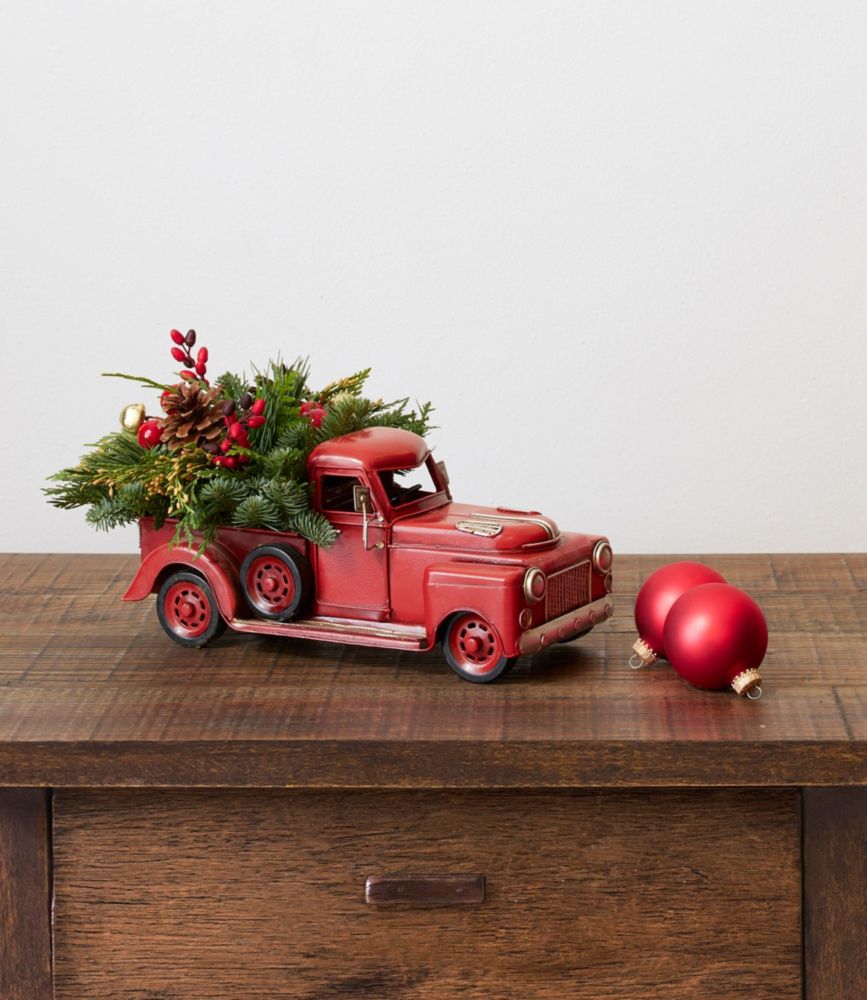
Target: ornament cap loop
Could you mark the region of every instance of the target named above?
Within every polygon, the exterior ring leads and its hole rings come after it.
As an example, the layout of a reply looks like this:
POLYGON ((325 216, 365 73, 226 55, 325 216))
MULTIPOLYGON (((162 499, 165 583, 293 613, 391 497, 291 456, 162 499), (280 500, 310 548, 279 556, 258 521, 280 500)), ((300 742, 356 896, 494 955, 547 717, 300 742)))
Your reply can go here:
POLYGON ((634 655, 629 659, 629 666, 633 669, 639 669, 644 666, 648 666, 658 660, 658 656, 643 639, 639 638, 633 644, 634 655), (635 663, 636 658, 641 662, 635 663))
POLYGON ((751 700, 757 700, 761 695, 762 691, 760 686, 761 682, 761 677, 758 669, 752 668, 743 671, 734 677, 731 683, 732 687, 738 695, 750 697, 751 700), (758 691, 757 695, 752 693, 758 691))

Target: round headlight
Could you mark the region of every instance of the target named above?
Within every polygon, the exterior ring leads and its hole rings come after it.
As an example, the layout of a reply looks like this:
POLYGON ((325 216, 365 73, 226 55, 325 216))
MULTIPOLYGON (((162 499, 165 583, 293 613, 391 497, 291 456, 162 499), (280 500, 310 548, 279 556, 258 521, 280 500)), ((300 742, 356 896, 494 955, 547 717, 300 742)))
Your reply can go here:
POLYGON ((600 540, 595 545, 592 556, 592 560, 594 568, 599 574, 607 574, 611 568, 613 560, 613 554, 610 544, 605 540, 600 540))
POLYGON ((538 567, 531 567, 526 571, 523 585, 524 595, 529 602, 536 603, 544 598, 546 591, 547 583, 545 575, 538 567))

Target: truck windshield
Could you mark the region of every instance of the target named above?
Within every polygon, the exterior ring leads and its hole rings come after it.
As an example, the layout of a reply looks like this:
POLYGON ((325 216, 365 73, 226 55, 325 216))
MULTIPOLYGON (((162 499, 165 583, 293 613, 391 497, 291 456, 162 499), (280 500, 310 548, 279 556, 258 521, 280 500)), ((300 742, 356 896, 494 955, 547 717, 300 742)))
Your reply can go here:
POLYGON ((435 494, 439 491, 427 465, 423 464, 412 469, 387 471, 380 472, 380 478, 385 492, 391 505, 396 508, 404 505, 435 494))

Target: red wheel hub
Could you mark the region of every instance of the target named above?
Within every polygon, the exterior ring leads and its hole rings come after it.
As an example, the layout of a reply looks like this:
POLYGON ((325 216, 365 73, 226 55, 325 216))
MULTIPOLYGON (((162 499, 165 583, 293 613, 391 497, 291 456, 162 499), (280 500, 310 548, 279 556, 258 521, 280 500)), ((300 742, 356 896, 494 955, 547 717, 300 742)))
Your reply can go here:
POLYGON ((454 621, 449 632, 448 642, 451 655, 460 667, 468 673, 480 675, 486 674, 494 668, 503 656, 502 642, 497 634, 485 620, 479 616, 466 613, 454 621))
POLYGON ((195 638, 201 636, 209 627, 212 617, 211 604, 205 591, 197 584, 187 581, 181 581, 170 587, 165 596, 164 603, 165 618, 174 632, 185 638, 195 638))
POLYGON ((255 605, 268 612, 281 612, 290 607, 295 597, 296 588, 294 579, 288 567, 280 559, 267 555, 254 559, 247 570, 246 587, 247 593, 255 605))

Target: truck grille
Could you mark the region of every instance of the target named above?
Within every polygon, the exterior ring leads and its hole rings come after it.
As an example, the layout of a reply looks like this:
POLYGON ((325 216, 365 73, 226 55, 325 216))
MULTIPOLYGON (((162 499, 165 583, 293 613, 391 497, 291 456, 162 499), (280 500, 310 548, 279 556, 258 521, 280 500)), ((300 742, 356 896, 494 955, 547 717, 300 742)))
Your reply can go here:
POLYGON ((590 595, 590 561, 585 561, 562 570, 549 576, 547 582, 546 611, 546 622, 570 611, 588 603, 590 595))

